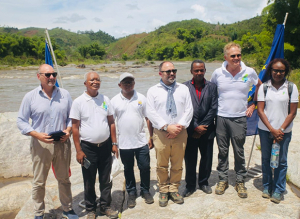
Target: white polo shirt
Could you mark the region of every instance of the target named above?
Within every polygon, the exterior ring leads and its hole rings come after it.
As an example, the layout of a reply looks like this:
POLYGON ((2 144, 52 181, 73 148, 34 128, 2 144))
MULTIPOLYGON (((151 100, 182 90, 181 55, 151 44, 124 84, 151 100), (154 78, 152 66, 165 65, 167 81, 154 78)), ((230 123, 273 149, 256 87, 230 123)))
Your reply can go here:
POLYGON ((258 82, 258 77, 254 69, 247 67, 242 61, 241 64, 242 70, 237 74, 233 78, 232 74, 227 71, 226 67, 228 63, 224 61, 221 68, 216 69, 213 73, 211 78, 211 82, 216 84, 218 88, 218 111, 217 115, 224 117, 239 117, 246 116, 247 104, 248 94, 250 87, 253 83, 255 86, 258 82))
POLYGON ((187 128, 191 121, 193 114, 193 109, 189 90, 187 86, 176 82, 175 89, 173 96, 175 101, 177 112, 177 118, 171 118, 171 115, 166 114, 166 106, 168 91, 159 83, 153 86, 148 90, 147 95, 147 105, 146 112, 148 118, 151 121, 154 128, 158 129, 162 128, 165 124, 179 124, 187 128))
POLYGON ((145 120, 144 120, 146 113, 146 97, 138 92, 134 91, 134 94, 130 100, 124 97, 121 92, 115 96, 111 100, 111 104, 114 110, 114 114, 117 120, 118 137, 119 147, 121 149, 133 149, 142 147, 146 145, 147 143, 146 135, 144 127, 145 125, 145 120))
MULTIPOLYGON (((268 86, 266 96, 266 98, 264 94, 263 83, 259 88, 257 101, 264 101, 265 103, 264 113, 265 113, 272 127, 276 129, 279 129, 285 120, 288 115, 289 96, 288 93, 288 86, 287 79, 285 82, 278 90, 272 85, 271 80, 268 80, 268 86)), ((291 103, 298 103, 299 101, 298 97, 299 97, 297 86, 294 83, 293 90, 291 94, 291 103)), ((258 128, 266 131, 270 131, 259 118, 258 128)), ((285 130, 284 133, 288 133, 292 131, 293 120, 285 130)))
POLYGON ((88 142, 97 144, 106 141, 110 135, 110 132, 108 124, 107 116, 113 115, 113 110, 111 106, 109 98, 99 93, 96 97, 90 97, 85 91, 83 94, 74 100, 72 106, 70 114, 70 118, 80 120, 80 125, 79 129, 80 135, 80 140, 88 141, 88 142))

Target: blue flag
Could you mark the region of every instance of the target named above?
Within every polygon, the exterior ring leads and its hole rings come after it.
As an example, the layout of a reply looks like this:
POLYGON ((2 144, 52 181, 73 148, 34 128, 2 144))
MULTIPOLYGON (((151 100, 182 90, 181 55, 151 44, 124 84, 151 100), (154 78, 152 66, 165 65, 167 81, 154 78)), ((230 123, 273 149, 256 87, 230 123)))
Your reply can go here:
MULTIPOLYGON (((49 46, 46 39, 45 42, 45 63, 52 66, 53 67, 52 57, 49 49, 49 46)), ((58 80, 56 80, 56 84, 54 84, 58 87, 59 87, 58 80)))
MULTIPOLYGON (((284 25, 282 25, 278 24, 275 33, 272 44, 271 50, 267 60, 266 60, 265 64, 262 69, 258 76, 261 81, 264 82, 270 79, 270 78, 266 73, 266 68, 270 61, 271 61, 276 58, 284 58, 284 25)), ((255 109, 252 116, 249 118, 247 118, 247 136, 256 135, 257 133, 257 126, 259 118, 258 114, 257 113, 257 109, 255 109)), ((250 89, 248 95, 248 102, 252 103, 254 96, 256 87, 254 84, 250 89)))

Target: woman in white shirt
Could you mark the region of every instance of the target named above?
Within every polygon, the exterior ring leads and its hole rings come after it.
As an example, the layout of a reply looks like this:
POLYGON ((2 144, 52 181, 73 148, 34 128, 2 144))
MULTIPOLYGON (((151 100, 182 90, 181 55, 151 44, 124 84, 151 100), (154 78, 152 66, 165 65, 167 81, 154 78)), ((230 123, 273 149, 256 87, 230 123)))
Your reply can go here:
POLYGON ((263 183, 264 189, 262 195, 263 198, 270 198, 270 200, 276 203, 280 203, 282 196, 285 191, 286 184, 287 162, 288 147, 291 140, 292 134, 293 119, 295 118, 297 112, 298 98, 298 90, 295 84, 287 81, 286 78, 290 71, 290 65, 285 59, 275 59, 270 62, 266 70, 271 79, 266 82, 259 88, 258 95, 258 105, 257 103, 258 114, 260 118, 258 125, 258 130, 261 144, 262 160, 263 183), (273 141, 279 142, 280 146, 279 163, 278 167, 274 169, 274 177, 270 165, 270 160, 273 141))

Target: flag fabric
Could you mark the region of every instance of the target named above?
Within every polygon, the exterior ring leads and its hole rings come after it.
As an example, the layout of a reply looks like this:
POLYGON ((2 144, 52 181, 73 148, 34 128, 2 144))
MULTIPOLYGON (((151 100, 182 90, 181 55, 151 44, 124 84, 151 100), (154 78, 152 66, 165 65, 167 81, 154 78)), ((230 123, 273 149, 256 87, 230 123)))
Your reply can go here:
MULTIPOLYGON (((270 78, 266 73, 266 68, 270 61, 271 61, 276 58, 284 58, 284 25, 282 25, 278 24, 275 32, 272 44, 270 53, 267 60, 266 60, 265 64, 262 69, 258 76, 261 81, 264 82, 270 79, 270 78)), ((247 118, 247 136, 256 135, 257 133, 257 126, 259 118, 258 114, 257 113, 257 109, 255 109, 252 116, 249 118, 247 118)), ((253 100, 256 87, 254 84, 250 89, 248 95, 248 103, 251 104, 253 100)))
MULTIPOLYGON (((49 46, 47 40, 45 40, 45 63, 52 66, 53 68, 53 63, 51 54, 49 48, 49 46)), ((52 163, 52 170, 54 174, 54 175, 56 179, 56 174, 52 163)), ((71 175, 71 170, 69 167, 69 178, 71 175)), ((56 84, 55 84, 58 88, 59 86, 59 85, 56 79, 56 84)))

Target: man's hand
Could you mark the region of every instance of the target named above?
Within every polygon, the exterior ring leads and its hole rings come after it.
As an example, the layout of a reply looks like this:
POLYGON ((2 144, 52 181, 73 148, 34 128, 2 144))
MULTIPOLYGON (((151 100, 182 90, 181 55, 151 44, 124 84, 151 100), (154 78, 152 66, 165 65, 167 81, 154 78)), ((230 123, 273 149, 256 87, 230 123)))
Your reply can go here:
POLYGON ((167 132, 172 136, 176 135, 174 136, 176 137, 182 130, 182 126, 178 124, 171 124, 173 125, 168 125, 167 132))
POLYGON ((194 132, 192 136, 193 138, 198 139, 202 136, 202 135, 197 132, 194 132))
POLYGON ((84 163, 84 157, 86 157, 85 153, 81 150, 77 152, 76 157, 76 158, 79 164, 80 163, 82 166, 84 163))
POLYGON ((173 135, 169 133, 168 132, 166 136, 168 139, 172 139, 176 138, 177 135, 173 135))
POLYGON ((61 136, 60 141, 63 142, 65 142, 68 138, 69 140, 70 134, 69 129, 68 131, 67 129, 62 132, 66 133, 66 135, 61 136))
POLYGON ((253 104, 249 106, 246 111, 246 115, 247 117, 251 117, 256 106, 254 105, 256 104, 253 104))
POLYGON ((112 148, 112 153, 114 153, 117 159, 118 157, 118 147, 115 145, 113 145, 112 148))
POLYGON ((45 143, 53 143, 53 139, 51 139, 51 135, 50 137, 47 133, 41 133, 35 132, 34 136, 33 134, 32 136, 45 143))
POLYGON ((207 130, 208 126, 209 125, 199 125, 195 130, 199 135, 200 133, 200 136, 205 134, 207 130))
POLYGON ((150 151, 152 148, 154 148, 154 146, 153 139, 149 139, 148 143, 150 151))

